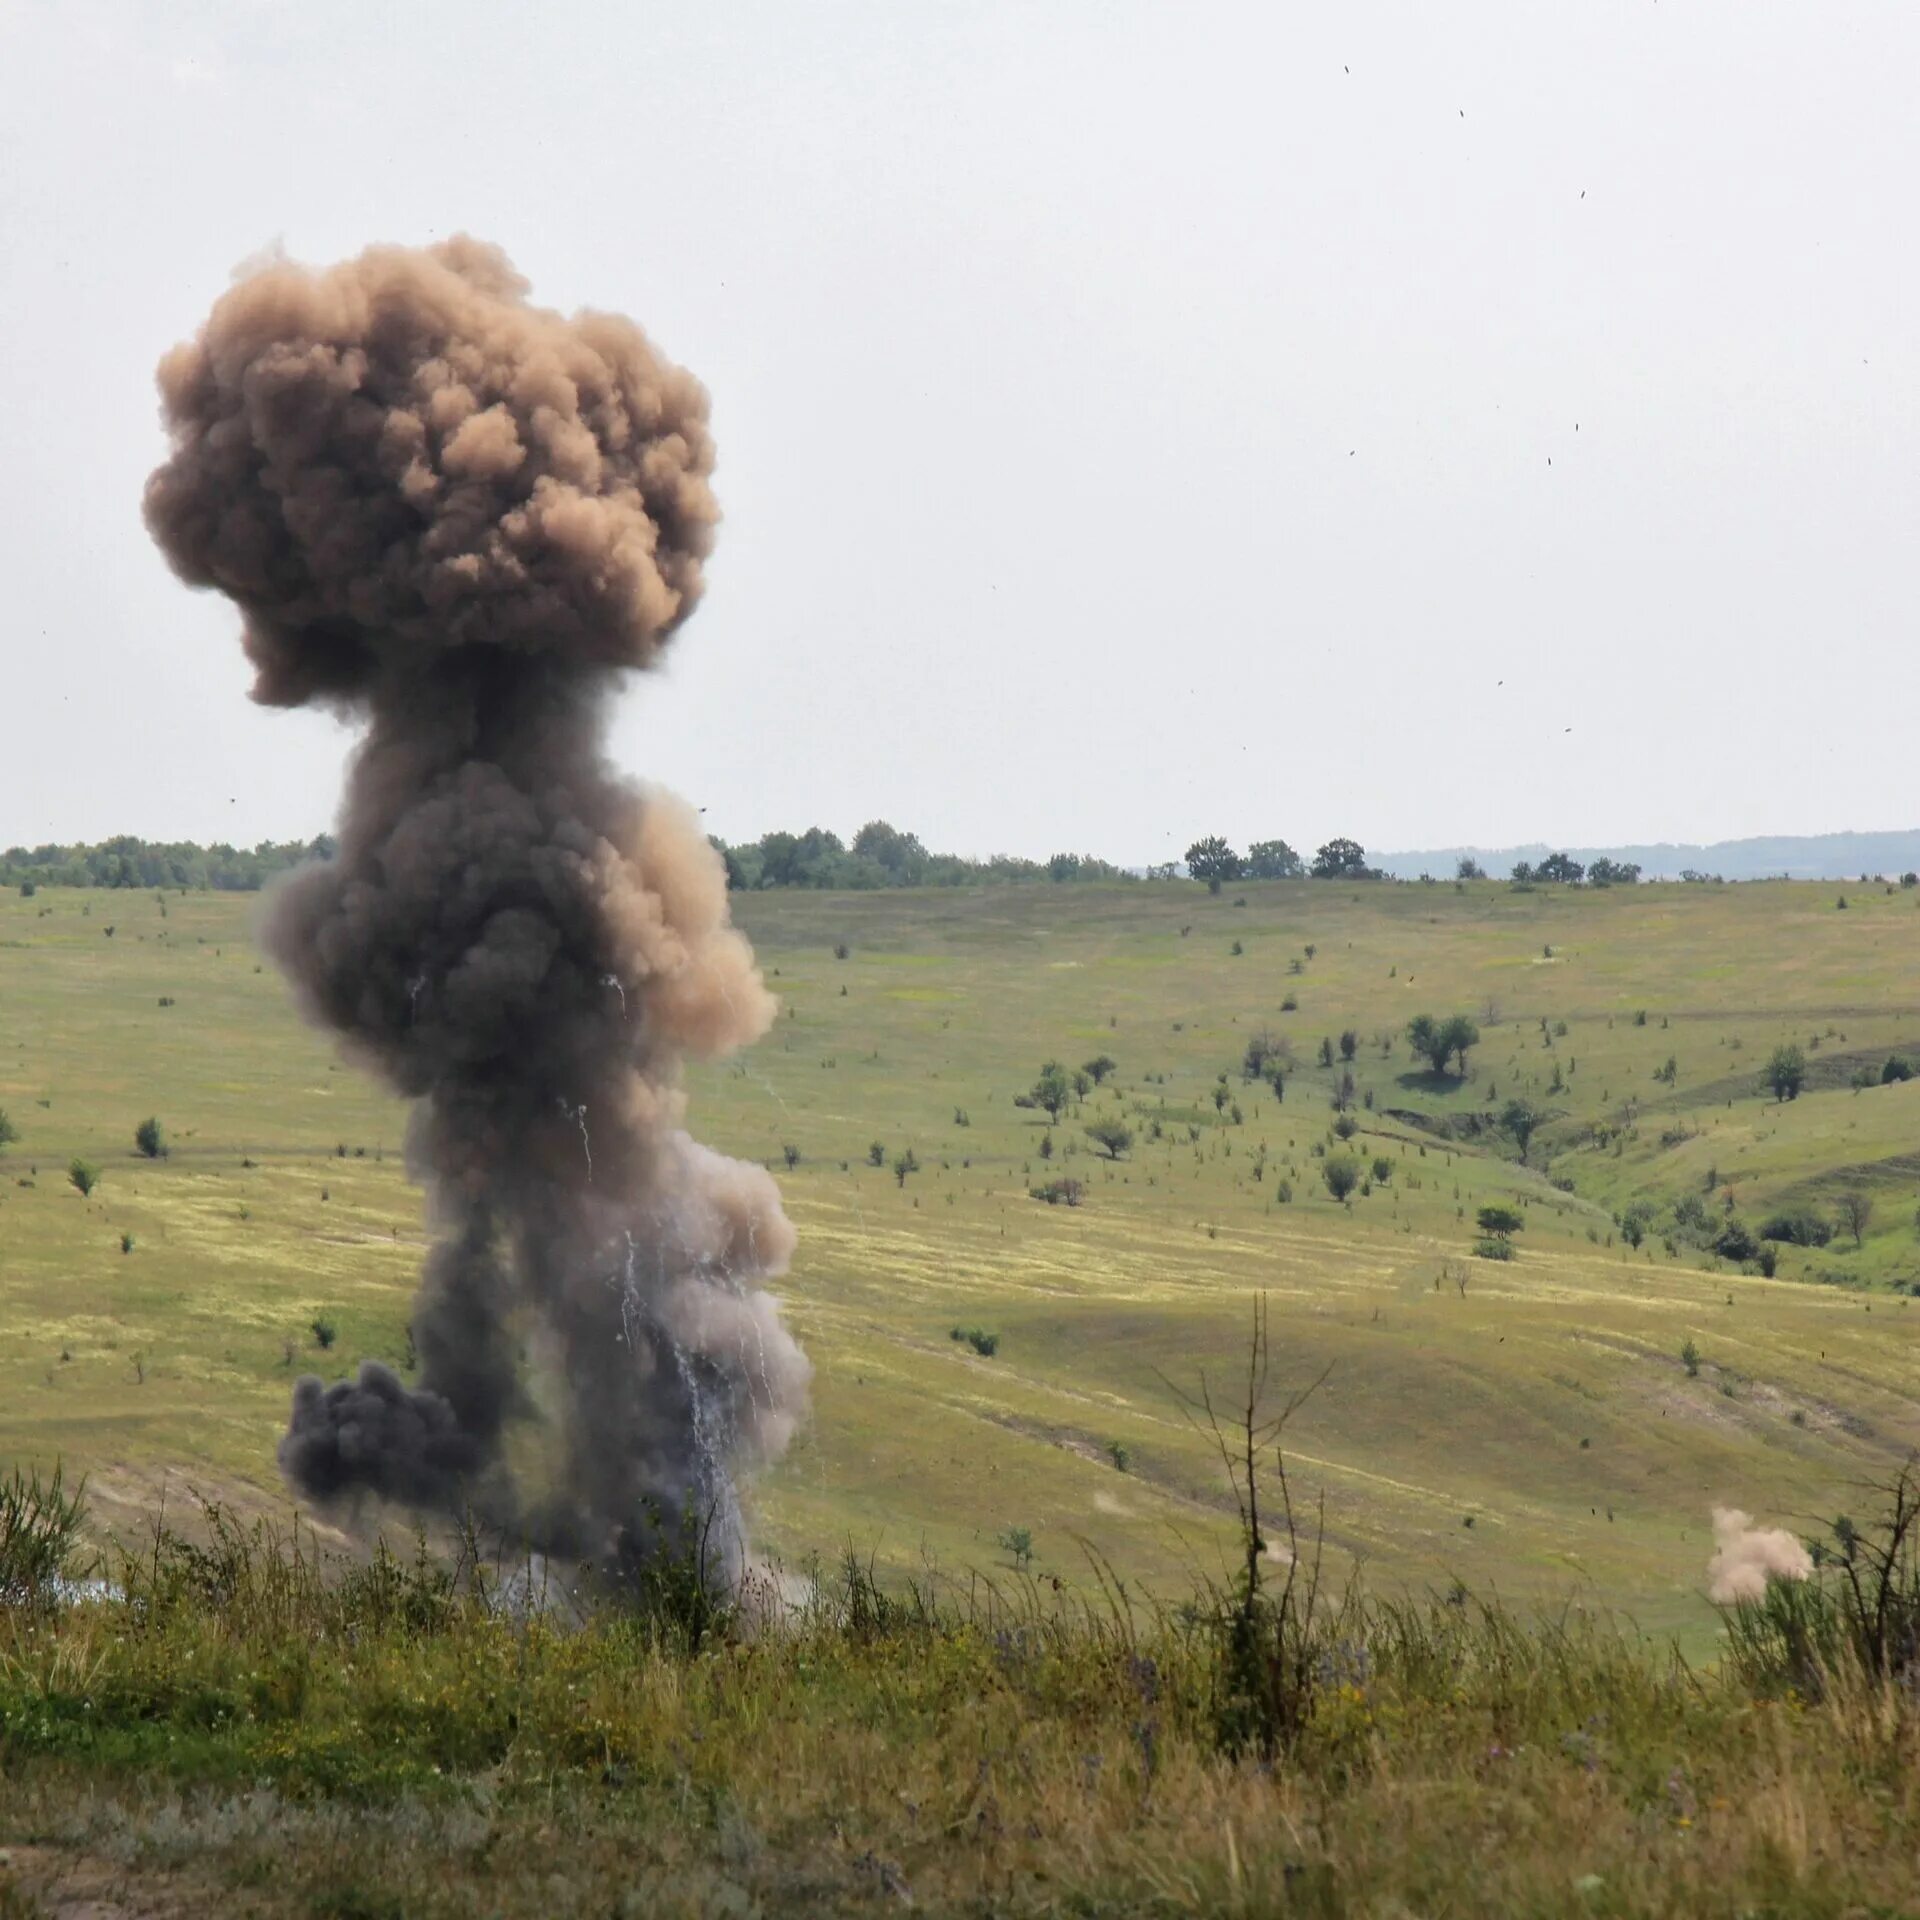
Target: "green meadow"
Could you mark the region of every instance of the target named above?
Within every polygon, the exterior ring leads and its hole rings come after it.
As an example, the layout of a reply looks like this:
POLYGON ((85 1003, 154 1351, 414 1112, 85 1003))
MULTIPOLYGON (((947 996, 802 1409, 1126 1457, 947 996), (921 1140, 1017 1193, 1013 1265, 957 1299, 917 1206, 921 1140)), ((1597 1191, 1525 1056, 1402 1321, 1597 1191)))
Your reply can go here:
MULTIPOLYGON (((791 1568, 851 1546, 881 1568, 1003 1579, 1023 1529, 1040 1579, 1084 1584, 1096 1558, 1143 1589, 1175 1596, 1231 1553, 1233 1510, 1218 1458, 1179 1397, 1236 1381, 1254 1297, 1268 1296, 1278 1378, 1321 1384, 1290 1430, 1294 1496, 1373 1591, 1469 1589, 1525 1601, 1583 1595, 1704 1652, 1717 1628, 1703 1591, 1714 1504, 1799 1528, 1859 1507, 1920 1440, 1920 1081, 1876 1083, 1889 1053, 1920 1055, 1920 916, 1913 891, 1793 883, 1572 890, 1300 882, 1204 888, 1182 882, 735 896, 782 1010, 756 1049, 690 1073, 693 1130, 720 1148, 774 1166, 802 1239, 782 1296, 816 1369, 811 1424, 750 1495, 758 1548, 791 1568), (1781 1246, 1771 1279, 1705 1244, 1719 1224, 1801 1206, 1833 1217, 1847 1192, 1870 1199, 1870 1218, 1820 1247, 1781 1246), (1354 1034, 1352 1121, 1365 1184, 1341 1205, 1323 1181, 1344 1032, 1354 1034), (1482 1031, 1463 1078, 1433 1076, 1405 1039, 1417 1013, 1468 1013, 1482 1031), (1050 1059, 1072 1069, 1104 1055, 1115 1070, 1058 1117, 1015 1103, 1050 1059), (1498 1203, 1522 1215, 1510 1261, 1477 1257, 1475 1211, 1498 1203), (1782 1041, 1805 1050, 1806 1090, 1776 1102, 1760 1071, 1782 1041), (1547 1110, 1525 1165, 1495 1119, 1515 1096, 1547 1110), (1242 1066, 1260 1036, 1283 1062, 1284 1098, 1242 1066), (1135 1138, 1116 1160, 1085 1129, 1119 1119, 1135 1138), (1635 1201, 1655 1210, 1637 1250, 1617 1222, 1635 1201), (1032 1188, 1077 1180, 1081 1205, 1045 1205, 1032 1188)), ((200 1490, 261 1513, 287 1511, 272 1457, 294 1375, 406 1359, 408 1301, 424 1242, 398 1104, 301 1022, 250 938, 251 897, 48 889, 0 900, 0 1100, 19 1136, 0 1156, 0 1460, 85 1472, 97 1520, 121 1529, 200 1490), (133 1132, 151 1114, 165 1126, 167 1156, 142 1157, 133 1132), (67 1178, 76 1155, 102 1172, 89 1198, 67 1178)))

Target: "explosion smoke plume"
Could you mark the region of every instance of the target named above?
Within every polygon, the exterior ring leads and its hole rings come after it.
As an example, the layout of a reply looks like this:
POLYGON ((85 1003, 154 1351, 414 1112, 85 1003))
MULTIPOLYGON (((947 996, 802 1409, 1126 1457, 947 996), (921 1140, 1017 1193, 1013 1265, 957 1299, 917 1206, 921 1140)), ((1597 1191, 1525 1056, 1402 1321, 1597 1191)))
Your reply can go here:
POLYGON ((622 670, 649 666, 698 601, 716 519, 705 391, 620 316, 540 310, 501 252, 464 236, 422 251, 380 247, 324 272, 274 262, 240 280, 158 371, 172 451, 146 487, 147 524, 181 578, 234 599, 262 703, 329 705, 367 722, 347 783, 334 859, 299 873, 272 899, 265 939, 307 1013, 413 1103, 407 1144, 436 1235, 413 1311, 419 1386, 370 1361, 352 1383, 299 1382, 279 1459, 296 1489, 323 1501, 363 1490, 425 1509, 471 1502, 553 1551, 629 1565, 647 1554, 655 1524, 709 1523, 737 1556, 734 1469, 781 1452, 803 1407, 809 1367, 758 1281, 784 1271, 794 1239, 767 1173, 702 1149, 683 1130, 682 1058, 726 1053, 763 1033, 773 1009, 743 937, 729 926, 723 868, 687 807, 618 779, 602 753, 606 703, 622 670), (549 1486, 517 1485, 504 1456, 510 1422, 533 1411, 518 1358, 526 1337, 548 1342, 559 1384, 560 1467, 549 1486))
POLYGON ((1715 1507, 1711 1515, 1716 1546, 1708 1564, 1709 1598, 1719 1605, 1763 1598, 1770 1580, 1805 1580, 1812 1572, 1811 1554, 1798 1538, 1783 1529, 1755 1529, 1750 1515, 1738 1509, 1715 1507))

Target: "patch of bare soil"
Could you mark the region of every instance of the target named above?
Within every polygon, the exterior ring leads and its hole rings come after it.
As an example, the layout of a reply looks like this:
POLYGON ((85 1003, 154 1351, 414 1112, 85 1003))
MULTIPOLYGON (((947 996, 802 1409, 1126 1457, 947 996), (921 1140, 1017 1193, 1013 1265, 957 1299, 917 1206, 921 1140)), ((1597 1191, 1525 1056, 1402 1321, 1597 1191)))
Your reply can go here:
POLYGON ((200 1920, 209 1915, 234 1916, 236 1920, 265 1911, 240 1897, 220 1893, 175 1874, 129 1868, 97 1856, 37 1846, 0 1848, 0 1915, 7 1920, 200 1920))

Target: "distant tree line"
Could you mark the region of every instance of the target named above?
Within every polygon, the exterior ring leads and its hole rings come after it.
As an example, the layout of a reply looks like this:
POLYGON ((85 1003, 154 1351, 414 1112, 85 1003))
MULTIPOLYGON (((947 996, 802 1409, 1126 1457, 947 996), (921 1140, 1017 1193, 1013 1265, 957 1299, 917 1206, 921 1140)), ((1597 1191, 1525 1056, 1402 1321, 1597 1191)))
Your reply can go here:
POLYGON ((13 846, 0 855, 0 885, 17 888, 52 886, 189 889, 242 892, 258 890, 273 876, 306 861, 331 857, 335 844, 331 836, 321 835, 307 842, 263 842, 248 850, 221 843, 205 847, 191 842, 155 843, 124 835, 93 844, 13 846))
POLYGON ((858 890, 916 886, 956 886, 984 881, 1063 882, 1133 879, 1130 871, 1090 854, 1058 853, 1043 861, 1000 854, 984 859, 929 852, 917 836, 880 820, 862 826, 849 846, 830 830, 814 826, 801 833, 774 831, 754 842, 728 843, 716 837, 712 842, 725 861, 730 889, 755 890, 785 887, 858 890))
MULTIPOLYGON (((1564 852, 1554 852, 1537 863, 1522 861, 1513 866, 1509 880, 1517 886, 1540 884, 1586 885, 1596 887, 1637 884, 1641 879, 1642 869, 1638 863, 1613 860, 1602 855, 1584 866, 1564 852)), ((1470 876, 1465 870, 1472 862, 1463 860, 1460 878, 1482 877, 1477 867, 1470 876)))
MULTIPOLYGON (((745 890, 787 887, 862 890, 915 886, 958 886, 986 881, 1029 882, 1119 881, 1139 877, 1135 872, 1089 853, 1060 852, 1042 861, 1005 854, 982 859, 930 852, 916 835, 878 819, 860 828, 849 845, 828 828, 771 832, 752 842, 712 841, 726 864, 729 887, 745 890)), ((333 855, 335 842, 324 834, 307 841, 262 842, 250 849, 120 836, 97 843, 17 845, 0 854, 0 884, 9 887, 65 886, 253 891, 287 868, 333 855)), ((1181 861, 1148 866, 1144 876, 1155 881, 1190 877, 1217 892, 1230 881, 1295 879, 1375 880, 1385 878, 1356 840, 1336 836, 1306 859, 1281 838, 1253 842, 1243 854, 1219 835, 1196 839, 1181 861)), ((1535 862, 1521 861, 1511 869, 1510 884, 1604 887, 1636 884, 1643 876, 1639 864, 1598 857, 1586 866, 1562 851, 1535 862)), ((1489 877, 1476 859, 1463 855, 1455 872, 1461 882, 1489 877)), ((1687 870, 1681 878, 1695 882, 1719 881, 1719 876, 1687 870)), ((1905 872, 1899 884, 1913 888, 1917 876, 1905 872)))
MULTIPOLYGON (((863 826, 849 847, 832 831, 816 827, 799 834, 774 831, 751 843, 712 842, 726 863, 730 887, 746 889, 789 887, 849 889, 964 884, 987 880, 1020 881, 1127 880, 1135 875, 1092 854, 1059 853, 1044 861, 1001 855, 982 860, 928 852, 917 836, 879 820, 863 826)), ((159 843, 123 835, 102 842, 11 847, 0 855, 0 884, 10 888, 49 886, 255 891, 278 873, 311 860, 329 858, 336 848, 332 836, 322 835, 305 842, 263 842, 250 849, 187 842, 159 843)))
MULTIPOLYGON (((1196 840, 1185 852, 1185 872, 1217 893, 1225 883, 1241 879, 1289 879, 1301 877, 1344 879, 1382 879, 1380 870, 1368 865, 1364 848, 1351 838, 1334 838, 1320 847, 1309 864, 1283 839, 1254 842, 1244 856, 1219 835, 1196 840)), ((1178 868, 1172 863, 1148 869, 1148 878, 1177 878, 1178 868)))

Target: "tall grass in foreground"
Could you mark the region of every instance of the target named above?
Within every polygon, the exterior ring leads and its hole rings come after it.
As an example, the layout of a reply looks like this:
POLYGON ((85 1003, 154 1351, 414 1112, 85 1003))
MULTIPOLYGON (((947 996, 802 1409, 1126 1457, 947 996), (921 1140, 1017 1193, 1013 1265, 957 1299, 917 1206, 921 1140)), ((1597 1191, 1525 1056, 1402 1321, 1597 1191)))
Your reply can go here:
MULTIPOLYGON (((1249 1539, 1243 1563, 1181 1608, 1146 1604, 1095 1560, 1077 1591, 1028 1578, 884 1582, 853 1552, 786 1585, 718 1599, 697 1569, 564 1609, 542 1603, 533 1567, 504 1567, 464 1541, 341 1563, 303 1537, 208 1510, 196 1538, 159 1524, 96 1597, 0 1607, 0 1841, 44 1847, 0 1868, 0 1913, 32 1914, 55 1861, 106 1859, 154 1910, 364 1916, 862 1913, 899 1908, 965 1913, 1786 1915, 1912 1912, 1920 1832, 1920 1737, 1911 1472, 1884 1514, 1842 1530, 1813 1577, 1730 1613, 1729 1659, 1703 1672, 1584 1607, 1528 1618, 1461 1591, 1392 1601, 1328 1580, 1316 1536, 1287 1510, 1280 1415, 1263 1415, 1264 1352, 1228 1411, 1196 1397, 1234 1467, 1249 1539)), ((72 1541, 78 1500, 33 1482, 16 1491, 18 1537, 72 1541)))
POLYGON ((50 1480, 43 1482, 37 1470, 25 1475, 17 1467, 0 1484, 0 1606, 11 1608, 44 1608, 57 1602, 69 1582, 84 1576, 92 1564, 82 1553, 85 1522, 84 1483, 69 1494, 57 1465, 50 1480))
POLYGON ((1888 1683, 1920 1697, 1920 1463, 1910 1459, 1889 1482, 1873 1490, 1879 1511, 1864 1528, 1845 1516, 1833 1522, 1827 1538, 1813 1541, 1815 1576, 1806 1580, 1770 1582, 1761 1597, 1732 1608, 1728 1618, 1729 1656, 1739 1680, 1757 1693, 1820 1696, 1835 1685, 1888 1683))

